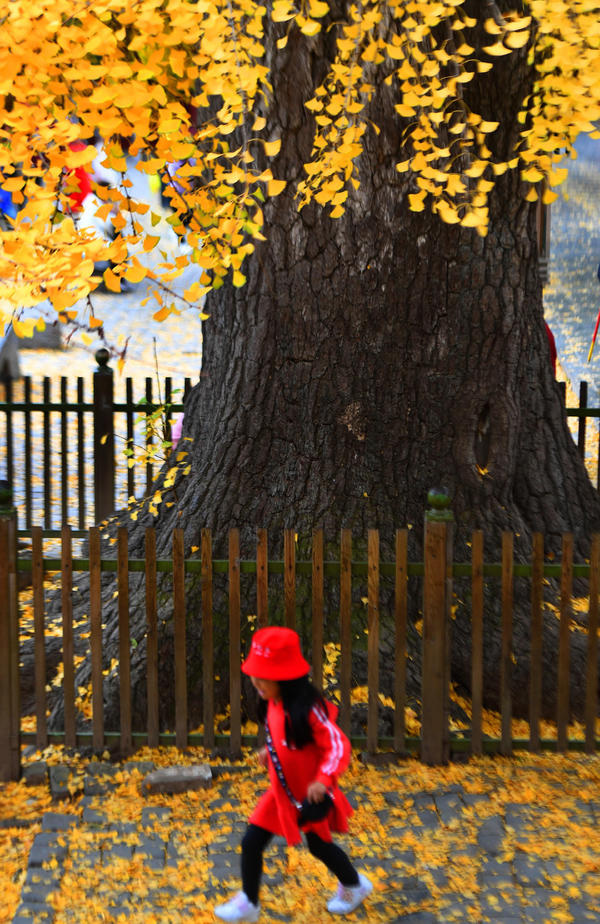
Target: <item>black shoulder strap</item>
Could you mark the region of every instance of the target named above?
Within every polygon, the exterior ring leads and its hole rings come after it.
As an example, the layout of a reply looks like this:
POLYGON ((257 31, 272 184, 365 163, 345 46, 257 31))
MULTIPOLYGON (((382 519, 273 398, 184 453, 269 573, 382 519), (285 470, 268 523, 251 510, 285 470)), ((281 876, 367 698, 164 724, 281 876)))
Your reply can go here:
POLYGON ((274 745, 267 720, 265 716, 265 740, 266 746, 272 761, 278 778, 287 796, 298 811, 302 808, 302 803, 295 799, 286 781, 281 764, 274 745))

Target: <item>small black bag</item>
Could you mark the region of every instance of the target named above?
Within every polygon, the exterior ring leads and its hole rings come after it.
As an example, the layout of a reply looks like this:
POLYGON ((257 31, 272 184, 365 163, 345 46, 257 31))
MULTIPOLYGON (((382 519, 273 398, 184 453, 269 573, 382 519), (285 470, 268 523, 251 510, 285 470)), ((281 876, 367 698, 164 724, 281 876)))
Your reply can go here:
POLYGON ((301 826, 307 823, 320 821, 325 818, 333 806, 333 800, 329 794, 326 794, 321 802, 311 802, 307 799, 303 800, 299 813, 298 821, 298 825, 301 826))

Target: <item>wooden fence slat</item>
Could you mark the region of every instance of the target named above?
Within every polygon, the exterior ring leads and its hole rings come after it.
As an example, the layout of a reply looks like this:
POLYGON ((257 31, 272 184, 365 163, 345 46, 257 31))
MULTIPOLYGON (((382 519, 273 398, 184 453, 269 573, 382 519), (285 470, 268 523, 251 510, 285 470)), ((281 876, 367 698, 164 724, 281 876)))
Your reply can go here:
POLYGON ((60 414, 61 452, 61 522, 65 523, 69 521, 68 502, 70 494, 68 483, 68 424, 67 413, 64 409, 68 401, 67 377, 61 375, 60 384, 61 403, 63 407, 60 414))
POLYGON ((147 670, 147 731, 149 747, 159 747, 159 690, 158 667, 158 638, 157 605, 156 548, 156 533, 154 527, 147 527, 145 534, 145 582, 147 643, 146 648, 147 670))
POLYGON ((340 727, 346 735, 350 736, 351 718, 351 672, 352 650, 351 610, 352 574, 352 534, 350 529, 341 529, 340 548, 340 706, 339 719, 340 727))
POLYGON ((45 642, 45 621, 43 547, 42 530, 37 526, 32 528, 32 573, 34 616, 34 677, 35 699, 36 729, 36 747, 42 749, 46 747, 48 742, 46 711, 46 665, 45 642))
POLYGON ((482 723, 483 701, 483 625, 484 591, 483 571, 484 559, 484 539, 482 530, 475 530, 472 534, 471 556, 472 570, 471 590, 472 604, 472 638, 471 671, 472 712, 471 727, 471 748, 474 755, 482 755, 482 723))
POLYGON ((530 701, 529 714, 530 736, 529 746, 532 753, 540 750, 540 727, 542 704, 542 655, 543 633, 543 575, 544 553, 544 536, 540 533, 535 533, 533 537, 532 558, 531 602, 530 681, 530 701))
POLYGON ((204 731, 204 747, 210 749, 214 747, 215 734, 214 723, 214 657, 213 634, 213 596, 212 573, 212 537, 210 529, 203 528, 201 535, 202 602, 202 648, 203 670, 203 709, 204 731))
POLYGON ((17 524, 15 511, 3 500, 0 514, 0 704, 0 781, 19 780, 21 776, 21 740, 20 725, 21 721, 19 667, 19 624, 17 575, 17 524))
MULTIPOLYGON (((52 512, 51 505, 52 501, 51 484, 52 463, 51 458, 51 427, 50 412, 44 409, 43 414, 43 479, 44 501, 44 525, 46 529, 52 529, 52 512)), ((43 401, 47 406, 51 400, 51 379, 47 376, 43 378, 43 401)))
POLYGON ((92 746, 94 751, 98 752, 102 750, 104 745, 103 681, 102 660, 102 613, 101 590, 101 550, 100 529, 92 526, 89 531, 90 591, 90 639, 91 661, 92 701, 92 746))
POLYGON ((184 533, 180 527, 173 530, 173 559, 174 633, 175 681, 175 725, 176 747, 182 749, 187 746, 188 734, 187 672, 186 667, 186 622, 185 599, 184 544, 184 533))
MULTIPOLYGON (((77 475, 79 506, 78 514, 79 518, 79 530, 85 529, 86 507, 86 488, 85 465, 86 454, 85 451, 85 413, 81 410, 77 412, 77 475)), ((77 377, 77 402, 80 404, 84 402, 84 381, 83 377, 77 377)))
MULTIPOLYGON (((6 479, 9 485, 14 486, 14 455, 13 432, 13 412, 10 406, 5 413, 6 432, 6 479)), ((12 379, 8 378, 4 384, 6 400, 9 405, 13 402, 13 390, 12 379)))
POLYGON ((238 756, 241 752, 241 607, 240 584, 240 537, 239 528, 229 530, 229 667, 230 675, 229 679, 231 727, 230 734, 230 748, 232 756, 238 756))
POLYGON ((296 629, 296 591, 295 546, 295 531, 292 529, 284 529, 284 597, 285 625, 292 629, 296 629))
POLYGON ((440 764, 449 758, 449 740, 447 705, 447 670, 446 663, 448 638, 447 631, 448 610, 447 589, 447 522, 430 520, 426 516, 424 549, 425 555, 425 566, 423 586, 423 643, 421 702, 422 706, 421 727, 421 759, 427 764, 440 764))
POLYGON ((595 533, 592 537, 590 555, 589 609, 588 614, 588 642, 586 664, 585 728, 586 753, 591 753, 595 752, 596 738, 596 721, 598 701, 597 691, 598 673, 598 596, 600 589, 600 534, 595 533))
MULTIPOLYGON (((152 415, 151 405, 153 401, 152 396, 152 377, 146 377, 145 381, 146 385, 145 389, 146 405, 146 409, 145 413, 146 419, 146 430, 145 445, 147 453, 147 458, 151 459, 151 449, 153 440, 150 423, 150 419, 152 415)), ((153 464, 148 460, 145 467, 146 471, 146 495, 150 493, 153 481, 153 464)))
MULTIPOLYGON (((27 408, 24 413, 24 450, 25 456, 24 460, 25 484, 25 522, 27 528, 31 528, 32 524, 32 456, 31 433, 31 411, 27 408)), ((28 405, 31 401, 31 377, 27 375, 24 379, 24 402, 28 405)))
POLYGON ((72 748, 76 746, 75 682, 72 600, 73 571, 72 540, 71 527, 67 524, 63 524, 61 532, 61 591, 62 615, 63 678, 64 718, 65 747, 72 748))
POLYGON ((268 539, 267 530, 263 529, 257 529, 256 572, 257 624, 259 628, 267 625, 268 621, 268 539))
POLYGON ((512 754, 512 654, 514 579, 514 562, 513 558, 514 540, 513 534, 505 531, 502 535, 502 631, 500 685, 501 725, 501 739, 500 750, 503 755, 508 756, 512 754))
POLYGON ((569 698, 570 670, 570 632, 572 601, 573 559, 573 534, 564 534, 562 541, 561 587, 558 670, 557 741, 557 747, 559 751, 566 751, 568 744, 568 729, 570 706, 569 698))
POLYGON ((117 560, 118 571, 117 576, 118 600, 119 652, 119 683, 120 705, 120 752, 122 757, 128 756, 132 751, 131 671, 130 666, 129 588, 129 565, 128 532, 126 527, 119 527, 117 537, 118 541, 117 560))
POLYGON ((395 707, 394 716, 394 729, 393 734, 395 751, 404 751, 405 747, 406 728, 405 721, 406 697, 407 622, 408 571, 407 564, 408 530, 404 529, 398 529, 395 536, 395 589, 394 606, 395 630, 394 698, 395 707))
MULTIPOLYGON (((134 441, 134 411, 133 382, 131 377, 127 377, 126 380, 126 445, 128 449, 133 449, 134 441)), ((135 496, 135 464, 128 465, 127 472, 127 485, 128 497, 135 496)), ((135 453, 127 462, 133 462, 135 458, 135 453)))
POLYGON ((378 706, 379 688, 379 536, 378 530, 368 529, 368 587, 367 591, 368 607, 368 704, 367 727, 367 751, 372 754, 377 751, 379 710, 378 706))
POLYGON ((324 583, 323 560, 324 551, 323 542, 323 529, 313 529, 312 540, 312 669, 313 682, 320 691, 323 685, 323 656, 324 634, 324 583))

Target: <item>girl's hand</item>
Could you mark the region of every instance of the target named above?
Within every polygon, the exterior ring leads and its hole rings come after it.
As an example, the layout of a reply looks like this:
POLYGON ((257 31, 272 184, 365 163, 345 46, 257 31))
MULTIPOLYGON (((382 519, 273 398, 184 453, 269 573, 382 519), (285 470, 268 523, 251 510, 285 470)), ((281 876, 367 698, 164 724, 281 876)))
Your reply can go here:
POLYGON ((314 781, 307 787, 307 798, 310 803, 318 803, 322 802, 327 792, 326 786, 322 782, 314 781))
POLYGON ((268 752, 265 746, 256 752, 257 759, 259 763, 262 767, 266 768, 268 764, 268 752))

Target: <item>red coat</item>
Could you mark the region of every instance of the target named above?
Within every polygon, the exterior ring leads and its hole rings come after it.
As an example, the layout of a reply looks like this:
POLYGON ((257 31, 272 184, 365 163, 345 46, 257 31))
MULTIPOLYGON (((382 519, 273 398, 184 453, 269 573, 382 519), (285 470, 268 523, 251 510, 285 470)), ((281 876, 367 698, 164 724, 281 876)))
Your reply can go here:
MULTIPOLYGON (((350 742, 334 722, 338 709, 332 704, 327 702, 327 714, 318 703, 313 706, 309 718, 314 740, 301 748, 289 747, 285 740, 285 716, 282 703, 269 700, 267 718, 274 746, 280 761, 285 779, 295 798, 300 802, 306 797, 308 785, 316 780, 322 782, 333 795, 333 806, 324 820, 303 824, 303 830, 316 832, 324 841, 332 842, 331 831, 344 832, 348 830, 347 819, 354 811, 338 786, 337 778, 348 766, 351 756, 350 742)), ((298 814, 278 779, 274 766, 269 755, 268 762, 270 787, 260 799, 249 820, 253 824, 285 837, 288 844, 301 844, 301 836, 297 821, 298 814)))

